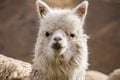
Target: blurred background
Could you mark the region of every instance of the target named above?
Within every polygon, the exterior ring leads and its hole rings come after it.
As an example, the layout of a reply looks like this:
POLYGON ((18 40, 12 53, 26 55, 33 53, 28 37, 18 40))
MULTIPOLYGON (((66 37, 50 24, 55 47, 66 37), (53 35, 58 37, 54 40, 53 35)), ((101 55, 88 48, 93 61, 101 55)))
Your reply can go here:
MULTIPOLYGON (((120 0, 88 0, 90 4, 89 6, 88 13, 86 20, 86 24, 84 27, 86 33, 91 37, 88 42, 89 50, 89 64, 90 62, 89 70, 97 70, 103 72, 107 74, 111 73, 114 69, 119 68, 120 68, 120 0)), ((0 54, 4 54, 4 55, 8 56, 25 61, 32 63, 33 53, 34 47, 37 35, 38 29, 38 17, 36 11, 36 9, 35 0, 0 0, 0 54)), ((84 0, 45 0, 45 2, 47 2, 49 6, 54 7, 62 8, 69 7, 73 8, 81 2, 84 0)))

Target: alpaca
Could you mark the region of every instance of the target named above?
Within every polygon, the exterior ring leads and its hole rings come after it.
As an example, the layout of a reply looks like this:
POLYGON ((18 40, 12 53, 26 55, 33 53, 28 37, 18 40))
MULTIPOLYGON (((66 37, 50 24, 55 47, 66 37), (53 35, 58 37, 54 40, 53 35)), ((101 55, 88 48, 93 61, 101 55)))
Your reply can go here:
POLYGON ((30 73, 32 69, 31 64, 29 64, 29 63, 18 60, 11 58, 5 56, 0 54, 0 80, 23 80, 24 77, 29 76, 30 73))
POLYGON ((37 10, 40 21, 40 25, 38 35, 37 41, 35 47, 35 53, 33 63, 32 71, 28 77, 23 80, 85 80, 85 75, 88 64, 88 58, 87 39, 88 38, 87 36, 84 32, 83 27, 85 19, 87 12, 88 5, 88 1, 85 1, 80 4, 74 9, 59 9, 53 8, 55 9, 50 8, 47 4, 40 0, 37 0, 36 2, 37 6, 37 10))

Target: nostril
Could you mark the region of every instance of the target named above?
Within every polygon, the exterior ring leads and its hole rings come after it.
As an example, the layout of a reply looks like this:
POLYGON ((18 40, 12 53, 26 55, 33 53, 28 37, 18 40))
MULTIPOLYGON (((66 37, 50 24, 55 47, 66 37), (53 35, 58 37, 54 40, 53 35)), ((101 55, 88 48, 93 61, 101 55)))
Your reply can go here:
POLYGON ((59 37, 55 37, 54 40, 57 41, 61 41, 63 39, 59 37))

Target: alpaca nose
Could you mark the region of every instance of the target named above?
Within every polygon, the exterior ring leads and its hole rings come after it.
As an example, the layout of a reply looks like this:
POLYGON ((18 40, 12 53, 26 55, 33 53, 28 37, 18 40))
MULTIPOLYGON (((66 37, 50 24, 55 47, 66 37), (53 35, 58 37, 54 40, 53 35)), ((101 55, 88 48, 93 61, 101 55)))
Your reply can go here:
POLYGON ((56 37, 55 36, 54 41, 58 42, 62 40, 62 38, 60 37, 56 37))

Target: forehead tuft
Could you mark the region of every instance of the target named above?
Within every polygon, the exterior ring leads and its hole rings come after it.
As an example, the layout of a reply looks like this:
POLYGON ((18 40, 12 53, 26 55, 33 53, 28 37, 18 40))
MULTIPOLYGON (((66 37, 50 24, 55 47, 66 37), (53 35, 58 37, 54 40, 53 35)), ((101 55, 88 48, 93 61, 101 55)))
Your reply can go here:
POLYGON ((44 18, 41 19, 41 26, 43 26, 47 28, 52 28, 50 27, 55 28, 71 28, 71 29, 76 27, 80 27, 80 23, 81 24, 79 16, 75 15, 75 14, 72 10, 66 9, 60 10, 62 9, 53 9, 49 11, 44 17, 44 18))

